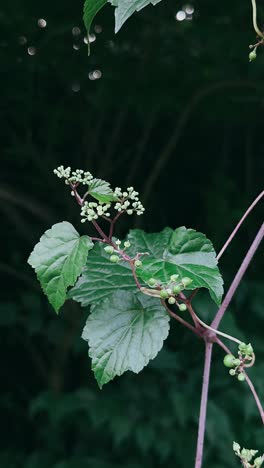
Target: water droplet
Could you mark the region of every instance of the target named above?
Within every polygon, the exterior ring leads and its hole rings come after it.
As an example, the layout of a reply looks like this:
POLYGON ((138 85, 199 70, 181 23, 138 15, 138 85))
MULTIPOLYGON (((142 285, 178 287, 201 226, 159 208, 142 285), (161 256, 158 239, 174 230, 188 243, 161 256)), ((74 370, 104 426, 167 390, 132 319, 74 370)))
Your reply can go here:
POLYGON ((35 47, 31 46, 29 47, 28 47, 27 51, 30 56, 34 56, 36 54, 37 50, 35 47))
POLYGON ((89 42, 91 43, 95 41, 96 39, 96 35, 92 33, 93 34, 89 34, 89 42))
POLYGON ((38 20, 38 26, 41 28, 46 28, 47 24, 47 21, 44 19, 42 18, 38 20))
POLYGON ((177 21, 182 21, 186 19, 186 15, 185 11, 181 10, 179 10, 176 15, 175 17, 177 21))
POLYGON ((184 6, 183 9, 186 13, 188 15, 192 15, 194 13, 194 9, 193 5, 188 4, 184 6))
POLYGON ((94 29, 97 34, 100 34, 102 31, 102 26, 97 24, 97 25, 94 26, 94 29))
POLYGON ((102 72, 99 70, 94 70, 93 72, 93 76, 95 80, 98 79, 100 79, 102 76, 102 72))
POLYGON ((72 30, 72 34, 75 36, 77 36, 81 34, 81 31, 79 27, 73 27, 72 30))

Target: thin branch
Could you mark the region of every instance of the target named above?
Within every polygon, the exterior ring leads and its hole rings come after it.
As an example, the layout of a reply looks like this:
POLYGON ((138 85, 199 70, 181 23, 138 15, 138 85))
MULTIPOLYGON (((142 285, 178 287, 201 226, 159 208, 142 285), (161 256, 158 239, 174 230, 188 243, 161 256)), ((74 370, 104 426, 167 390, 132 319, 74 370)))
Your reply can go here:
POLYGON ((213 343, 205 341, 205 354, 204 369, 202 390, 201 399, 200 409, 199 424, 197 444, 195 464, 195 468, 201 468, 202 465, 203 451, 205 433, 206 419, 207 411, 208 393, 211 363, 213 343))
POLYGON ((230 303, 232 298, 244 275, 253 257, 263 238, 264 234, 264 222, 258 232, 242 263, 228 291, 223 302, 218 311, 214 319, 211 324, 211 328, 217 329, 223 317, 226 310, 230 303))
POLYGON ((103 240, 106 240, 104 241, 110 243, 109 240, 106 235, 98 224, 95 220, 92 220, 92 223, 97 231, 101 236, 103 240))
POLYGON ((254 28, 257 35, 264 39, 264 35, 263 33, 258 26, 257 21, 257 11, 256 0, 251 0, 252 5, 253 23, 254 28))
POLYGON ((189 329, 199 337, 201 338, 201 335, 199 331, 189 323, 183 319, 178 315, 169 309, 169 308, 166 302, 162 300, 161 301, 162 305, 164 306, 170 316, 176 320, 189 329))
POLYGON ((219 260, 230 243, 243 223, 244 221, 253 209, 263 197, 264 195, 264 191, 262 191, 253 202, 244 214, 233 231, 224 245, 220 251, 217 256, 217 260, 219 260))
POLYGON ((114 227, 116 222, 119 218, 124 212, 125 211, 120 211, 122 212, 118 212, 116 216, 111 221, 110 229, 109 233, 109 237, 110 241, 112 239, 114 227))

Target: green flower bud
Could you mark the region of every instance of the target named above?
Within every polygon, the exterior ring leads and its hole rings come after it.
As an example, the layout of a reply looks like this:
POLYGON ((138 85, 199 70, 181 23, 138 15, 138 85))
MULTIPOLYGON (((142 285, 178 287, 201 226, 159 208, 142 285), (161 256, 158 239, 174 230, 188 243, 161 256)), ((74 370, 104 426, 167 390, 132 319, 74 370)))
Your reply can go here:
POLYGON ((248 344, 245 349, 245 353, 248 355, 252 355, 254 353, 253 348, 251 344, 248 344))
POLYGON ((185 277, 181 279, 181 282, 185 288, 186 287, 188 286, 194 281, 188 277, 185 277))
POLYGON ((120 261, 120 257, 116 255, 111 255, 110 260, 112 263, 118 263, 120 261))
POLYGON ((245 379, 245 377, 243 373, 238 374, 238 377, 237 377, 240 382, 244 381, 245 379))
POLYGON ((178 294, 181 292, 181 288, 178 284, 177 286, 174 286, 173 289, 173 293, 177 295, 178 294))
POLYGON ((240 343, 239 346, 239 350, 242 352, 244 352, 247 347, 248 346, 244 343, 240 343))
POLYGON ((255 46, 254 50, 249 53, 249 60, 250 62, 254 61, 257 57, 256 49, 257 49, 255 46))
POLYGON ((173 274, 170 278, 170 280, 174 282, 175 280, 176 282, 179 277, 179 275, 177 274, 173 274))
POLYGON ((240 359, 234 359, 234 364, 235 366, 239 366, 241 363, 240 359))
POLYGON ((164 289, 163 288, 160 292, 160 297, 163 299, 167 299, 168 297, 168 292, 164 289))
POLYGON ((135 267, 137 268, 142 266, 142 262, 140 260, 136 260, 135 263, 135 267))
POLYGON ((108 246, 104 247, 105 252, 109 254, 112 254, 114 252, 114 248, 112 246, 106 245, 108 246))
POLYGON ((249 450, 244 448, 241 451, 241 455, 244 460, 249 461, 250 461, 252 457, 249 450))
POLYGON ((234 369, 230 369, 229 372, 229 373, 231 376, 235 376, 236 375, 236 371, 234 369))
POLYGON ((234 441, 233 444, 233 450, 238 453, 240 452, 240 448, 241 448, 239 444, 238 443, 234 441))
POLYGON ((176 303, 176 301, 174 297, 169 297, 168 302, 168 303, 172 305, 176 303))
POLYGON ((183 303, 179 305, 179 309, 182 313, 183 312, 187 310, 187 306, 183 303))
POLYGON ((255 459, 254 462, 256 468, 257 468, 261 467, 263 463, 263 458, 261 457, 259 457, 255 459))
POLYGON ((130 241, 125 241, 124 243, 124 247, 127 248, 129 248, 131 244, 130 245, 130 241))
POLYGON ((230 368, 234 367, 234 364, 235 358, 232 354, 228 354, 226 355, 225 356, 223 362, 226 367, 230 368))
POLYGON ((150 278, 148 281, 149 286, 154 286, 158 283, 157 282, 154 278, 150 278))

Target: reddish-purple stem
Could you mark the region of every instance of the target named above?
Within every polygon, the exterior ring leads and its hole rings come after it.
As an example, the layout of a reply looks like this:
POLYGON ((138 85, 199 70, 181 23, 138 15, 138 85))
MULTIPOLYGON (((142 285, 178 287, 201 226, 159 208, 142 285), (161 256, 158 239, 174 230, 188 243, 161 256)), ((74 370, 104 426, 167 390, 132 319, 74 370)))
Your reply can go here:
POLYGON ((264 195, 264 191, 263 190, 253 202, 244 214, 235 228, 226 242, 220 251, 217 256, 218 261, 219 260, 228 246, 229 245, 246 218, 261 199, 264 195))
POLYGON ((109 239, 112 239, 114 227, 116 222, 123 213, 123 211, 119 212, 118 212, 116 216, 111 221, 109 235, 109 239))
POLYGON ((202 464, 204 440, 206 421, 207 408, 208 394, 209 382, 210 374, 212 353, 213 343, 211 342, 205 341, 205 355, 204 368, 202 390, 200 408, 199 424, 197 444, 195 464, 195 468, 201 468, 202 464))
POLYGON ((211 328, 217 329, 231 300, 245 273, 253 257, 263 238, 264 234, 264 222, 258 232, 241 265, 224 299, 224 300, 211 324, 211 328))
POLYGON ((84 199, 81 198, 77 190, 77 186, 79 185, 70 184, 70 186, 74 194, 74 196, 77 202, 80 206, 82 206, 84 202, 84 199))
POLYGON ((170 310, 168 306, 164 300, 161 300, 162 305, 164 306, 170 316, 172 317, 183 325, 188 328, 199 337, 201 337, 200 332, 194 327, 189 323, 183 319, 178 315, 177 314, 170 310))

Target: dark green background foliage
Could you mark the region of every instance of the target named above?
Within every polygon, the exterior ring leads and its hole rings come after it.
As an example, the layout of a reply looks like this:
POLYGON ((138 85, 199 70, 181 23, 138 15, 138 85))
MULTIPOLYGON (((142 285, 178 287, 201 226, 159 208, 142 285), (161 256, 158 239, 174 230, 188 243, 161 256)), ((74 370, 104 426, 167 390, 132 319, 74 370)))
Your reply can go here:
MULTIPOLYGON (((128 373, 99 390, 90 369, 86 343, 79 338, 88 312, 69 300, 57 318, 42 293, 32 270, 26 263, 27 257, 42 233, 57 221, 68 220, 83 234, 87 227, 80 224, 79 210, 65 188, 51 172, 59 164, 82 167, 116 185, 133 185, 141 194, 147 209, 145 215, 137 219, 128 217, 118 228, 117 236, 124 237, 129 227, 142 227, 148 232, 185 225, 206 233, 218 251, 245 208, 261 189, 264 165, 263 152, 264 55, 260 53, 256 62, 248 64, 248 44, 254 42, 249 1, 229 2, 196 1, 193 21, 176 22, 175 15, 182 3, 166 0, 133 16, 115 37, 113 8, 109 5, 100 13, 92 27, 101 25, 102 31, 91 46, 91 57, 87 57, 87 47, 83 44, 82 1, 39 2, 14 0, 0 3, 1 156, 0 191, 1 227, 1 409, 0 466, 6 468, 109 468, 123 466, 130 468, 165 466, 187 468, 193 466, 201 381, 203 344, 174 322, 165 348, 139 376, 128 373), (88 74, 97 69, 102 71, 102 79, 89 81, 88 74), (44 17, 49 23, 45 30, 38 28, 37 19, 44 17), (81 36, 72 38, 72 26, 81 26, 81 36), (27 46, 35 46, 38 52, 33 57, 27 54, 27 46), (20 46, 19 36, 26 36, 28 43, 20 46), (78 50, 73 49, 73 44, 81 45, 78 50)), ((260 420, 248 387, 231 379, 222 364, 223 353, 215 349, 211 382, 204 466, 218 468, 239 466, 230 448, 234 439, 246 446, 263 449, 263 434, 260 420)), ((264 398, 263 303, 263 255, 259 252, 243 281, 221 328, 253 343, 257 353, 257 362, 251 373, 263 402, 264 398)), ((261 221, 261 206, 253 214, 221 261, 221 268, 227 287, 261 221)), ((207 296, 200 293, 195 302, 203 320, 210 320, 216 308, 207 296)))

